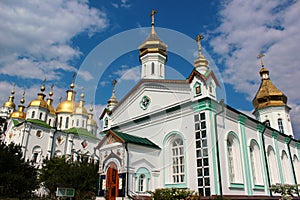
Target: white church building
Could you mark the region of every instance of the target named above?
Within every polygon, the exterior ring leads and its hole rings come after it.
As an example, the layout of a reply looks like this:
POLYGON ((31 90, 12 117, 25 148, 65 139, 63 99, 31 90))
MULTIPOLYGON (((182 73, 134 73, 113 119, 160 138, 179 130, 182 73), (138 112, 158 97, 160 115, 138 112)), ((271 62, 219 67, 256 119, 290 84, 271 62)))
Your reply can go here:
POLYGON ((224 103, 217 95, 217 89, 220 85, 214 73, 210 68, 208 60, 203 55, 200 42, 201 36, 197 37, 199 56, 194 62, 194 68, 186 80, 165 80, 165 66, 167 58, 167 46, 156 34, 154 26, 154 19, 152 15, 152 28, 151 32, 144 42, 139 46, 139 59, 141 63, 141 80, 118 102, 114 92, 100 118, 103 123, 103 130, 104 138, 96 147, 100 161, 98 199, 120 199, 132 197, 139 199, 149 196, 148 191, 153 191, 158 188, 187 188, 198 192, 205 197, 220 195, 231 198, 263 198, 276 195, 269 190, 270 186, 277 183, 284 184, 300 184, 300 142, 295 140, 289 113, 290 109, 287 104, 287 97, 270 81, 269 72, 262 62, 262 67, 260 71, 261 84, 253 100, 254 112, 254 117, 248 116, 224 103))
POLYGON ((24 159, 30 161, 35 167, 41 168, 44 159, 56 156, 65 156, 73 161, 77 161, 85 158, 91 161, 97 161, 98 157, 95 151, 95 147, 100 141, 97 131, 98 127, 96 121, 93 119, 92 106, 88 112, 84 105, 84 92, 80 96, 80 101, 76 103, 75 98, 76 93, 74 89, 75 85, 73 81, 66 93, 67 93, 65 101, 60 102, 55 110, 52 104, 53 88, 52 86, 49 96, 46 100, 45 87, 44 82, 41 87, 40 91, 37 95, 37 98, 29 102, 28 106, 23 105, 25 104, 24 93, 17 110, 15 107, 14 98, 15 91, 13 89, 10 96, 0 109, 0 113, 2 118, 6 119, 6 123, 2 127, 2 131, 6 130, 1 134, 0 141, 7 144, 14 143, 21 146, 24 159))

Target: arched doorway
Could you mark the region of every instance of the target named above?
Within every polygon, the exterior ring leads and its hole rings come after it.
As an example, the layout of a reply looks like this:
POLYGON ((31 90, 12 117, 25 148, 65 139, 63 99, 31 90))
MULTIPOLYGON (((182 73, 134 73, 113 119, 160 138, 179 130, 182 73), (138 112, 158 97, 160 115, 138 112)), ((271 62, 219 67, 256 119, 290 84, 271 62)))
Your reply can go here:
POLYGON ((118 171, 117 166, 113 163, 111 163, 107 171, 106 178, 106 185, 107 191, 106 196, 108 200, 116 200, 116 198, 118 195, 118 190, 119 182, 118 171))

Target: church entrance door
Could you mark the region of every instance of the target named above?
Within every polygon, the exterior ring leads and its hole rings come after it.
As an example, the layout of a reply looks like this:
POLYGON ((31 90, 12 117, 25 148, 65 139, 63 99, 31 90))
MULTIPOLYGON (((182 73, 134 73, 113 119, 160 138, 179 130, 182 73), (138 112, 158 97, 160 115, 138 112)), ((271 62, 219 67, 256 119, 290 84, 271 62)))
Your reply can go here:
POLYGON ((116 198, 118 195, 118 189, 119 183, 118 171, 117 166, 113 163, 111 163, 107 171, 106 178, 107 198, 109 200, 116 200, 116 198))

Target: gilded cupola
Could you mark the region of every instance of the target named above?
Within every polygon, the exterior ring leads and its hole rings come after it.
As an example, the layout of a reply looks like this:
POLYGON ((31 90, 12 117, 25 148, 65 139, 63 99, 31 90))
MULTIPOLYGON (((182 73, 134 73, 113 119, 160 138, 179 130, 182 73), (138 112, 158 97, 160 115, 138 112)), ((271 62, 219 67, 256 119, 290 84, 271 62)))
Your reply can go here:
POLYGON ((45 88, 45 84, 44 86, 45 81, 45 79, 40 89, 40 91, 42 92, 38 93, 38 98, 34 100, 31 101, 28 105, 28 107, 34 107, 34 106, 43 108, 48 109, 47 103, 44 99, 46 95, 44 94, 45 88))
POLYGON ((271 81, 269 77, 269 71, 268 69, 264 67, 264 64, 262 60, 263 54, 261 54, 257 57, 261 59, 261 65, 262 67, 259 73, 260 73, 261 79, 261 83, 258 91, 255 97, 252 102, 255 109, 256 110, 268 107, 275 106, 286 106, 287 104, 287 96, 282 93, 271 81))
POLYGON ((84 106, 85 101, 84 100, 85 95, 84 94, 84 89, 82 89, 82 94, 81 92, 79 104, 76 104, 75 113, 75 114, 88 115, 88 113, 85 107, 84 106))
POLYGON ((48 109, 50 113, 55 115, 56 113, 55 109, 52 104, 53 104, 53 98, 52 100, 53 93, 53 89, 54 85, 51 86, 51 91, 49 93, 49 98, 47 99, 47 103, 48 109))
MULTIPOLYGON (((14 89, 12 89, 11 94, 9 97, 8 101, 7 101, 3 104, 3 108, 4 107, 15 109, 14 96, 15 92, 14 89)), ((15 85, 14 86, 15 88, 15 85)))
POLYGON ((10 118, 17 119, 21 119, 25 120, 26 118, 26 113, 24 111, 25 105, 24 107, 25 100, 24 98, 25 92, 24 92, 22 97, 20 101, 21 104, 18 106, 18 110, 13 112, 12 114, 11 112, 10 118))
POLYGON ((160 39, 156 33, 155 31, 154 24, 154 15, 158 12, 154 10, 152 10, 151 15, 152 19, 151 28, 151 32, 143 43, 138 47, 139 49, 140 54, 139 56, 141 60, 141 57, 148 53, 158 53, 164 55, 166 58, 167 56, 167 45, 162 41, 160 39))
POLYGON ((97 127, 97 123, 93 118, 93 106, 91 105, 89 109, 90 113, 89 111, 88 116, 87 125, 91 125, 97 127))
POLYGON ((108 101, 107 104, 108 102, 107 106, 109 110, 112 110, 118 103, 118 101, 115 95, 115 86, 117 82, 115 79, 112 83, 113 87, 112 95, 108 101))
POLYGON ((73 113, 75 109, 75 98, 76 92, 74 90, 75 85, 73 80, 71 84, 70 85, 70 89, 65 92, 67 93, 66 100, 62 102, 57 106, 56 113, 73 113))
POLYGON ((201 40, 204 38, 203 36, 199 34, 196 39, 198 46, 198 59, 197 57, 194 61, 194 68, 202 74, 205 75, 205 74, 208 70, 209 69, 208 62, 208 61, 204 56, 202 52, 201 40))

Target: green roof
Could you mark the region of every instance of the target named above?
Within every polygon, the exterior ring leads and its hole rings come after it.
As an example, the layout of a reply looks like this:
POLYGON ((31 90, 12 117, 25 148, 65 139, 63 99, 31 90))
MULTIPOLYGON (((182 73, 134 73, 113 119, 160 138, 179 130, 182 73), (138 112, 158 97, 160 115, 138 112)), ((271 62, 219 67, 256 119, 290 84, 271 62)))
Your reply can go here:
POLYGON ((16 126, 21 123, 17 120, 13 119, 13 123, 15 127, 16 126))
POLYGON ((113 131, 114 133, 127 143, 131 143, 140 145, 145 146, 151 147, 153 148, 160 149, 160 147, 149 140, 149 139, 136 136, 131 135, 124 133, 116 131, 113 131))
POLYGON ((78 128, 74 127, 67 130, 64 130, 64 132, 68 133, 72 133, 72 134, 80 136, 87 137, 98 140, 100 139, 98 138, 91 133, 85 129, 83 128, 78 128))
POLYGON ((26 121, 31 123, 37 125, 47 128, 54 128, 45 122, 40 120, 34 119, 29 119, 27 120, 26 121))

